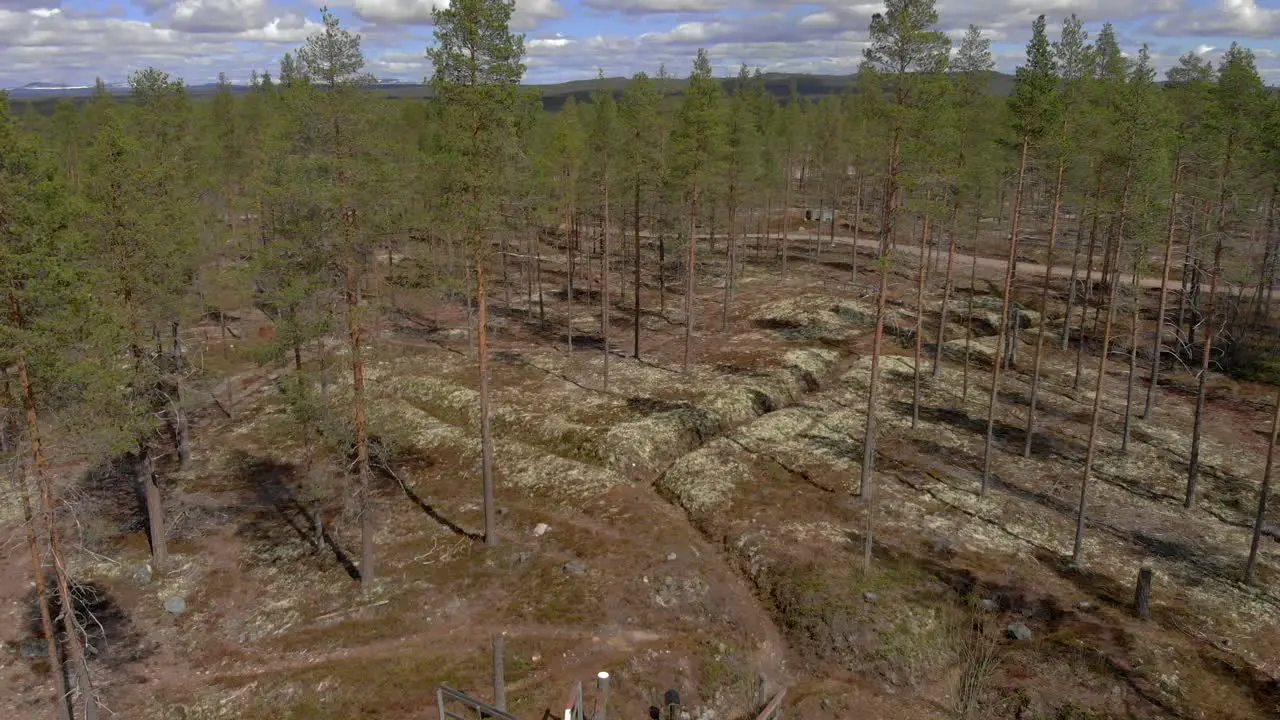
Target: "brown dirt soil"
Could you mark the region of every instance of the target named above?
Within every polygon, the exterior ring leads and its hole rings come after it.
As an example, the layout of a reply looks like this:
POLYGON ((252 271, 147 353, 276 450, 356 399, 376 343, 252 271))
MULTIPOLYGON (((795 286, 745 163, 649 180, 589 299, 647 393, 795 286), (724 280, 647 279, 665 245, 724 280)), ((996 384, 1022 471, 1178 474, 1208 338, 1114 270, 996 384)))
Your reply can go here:
MULTIPOLYGON (((982 718, 1264 718, 1280 716, 1280 652, 1274 641, 1280 598, 1280 544, 1269 530, 1255 590, 1238 583, 1265 449, 1266 408, 1254 402, 1214 401, 1206 437, 1200 509, 1180 508, 1193 398, 1176 375, 1152 422, 1136 424, 1132 451, 1118 452, 1127 364, 1114 364, 1108 377, 1083 569, 1068 566, 1097 356, 1086 354, 1084 390, 1071 391, 1075 354, 1057 351, 1065 287, 1053 289, 1038 434, 1028 460, 1020 455, 1037 314, 1030 314, 1018 367, 1002 381, 992 489, 977 496, 992 356, 990 282, 981 283, 973 318, 963 317, 969 290, 957 289, 940 377, 923 379, 920 423, 911 424, 915 314, 913 255, 895 264, 886 334, 876 501, 876 568, 864 575, 860 559, 868 506, 855 487, 861 467, 875 278, 865 249, 851 278, 847 244, 815 251, 802 232, 792 237, 790 273, 779 277, 774 246, 748 237, 726 329, 721 330, 724 252, 702 254, 692 372, 681 373, 683 323, 678 264, 669 269, 663 317, 653 277, 643 289, 643 363, 631 358, 630 269, 614 306, 609 388, 603 388, 597 285, 583 278, 570 315, 556 247, 543 252, 544 324, 516 265, 509 289, 495 288, 492 341, 501 547, 482 547, 476 378, 463 309, 404 293, 369 350, 370 424, 392 459, 377 481, 378 585, 364 596, 354 576, 358 523, 334 501, 322 510, 333 542, 320 553, 313 550, 305 453, 275 388, 285 369, 252 367, 246 348, 222 361, 241 375, 207 390, 231 406, 232 418, 212 404, 197 415, 195 469, 165 476, 173 556, 170 568, 142 588, 132 578, 148 557, 141 514, 129 501, 129 489, 69 461, 57 469, 68 496, 79 499, 75 577, 102 587, 128 622, 128 649, 94 664, 106 705, 120 717, 160 720, 230 718, 436 718, 434 690, 442 682, 490 699, 490 638, 506 633, 508 705, 522 719, 557 713, 573 683, 611 671, 615 717, 639 717, 674 686, 695 718, 750 718, 759 677, 788 688, 787 717, 904 719, 952 717, 960 680, 986 637, 994 667, 979 687, 982 718), (1141 622, 1129 613, 1134 576, 1142 563, 1157 569, 1154 618, 1141 622), (967 399, 960 364, 967 327, 974 330, 967 399), (174 595, 186 598, 187 612, 171 617, 162 604, 174 595), (1031 628, 1027 642, 1005 638, 1011 622, 1031 628), (564 328, 571 317, 576 341, 570 353, 564 328)), ((28 636, 28 567, 20 528, 8 510, 0 530, 0 635, 15 651, 0 655, 0 717, 49 716, 47 669, 16 656, 16 644, 28 636)), ((929 372, 941 289, 931 286, 923 316, 929 372)), ((1018 296, 1038 306, 1038 274, 1021 271, 1018 296)), ((338 409, 351 389, 341 376, 325 389, 338 409)), ((205 355, 221 357, 216 323, 205 355)), ((236 331, 257 339, 246 311, 236 331)), ((335 345, 325 364, 347 362, 335 345)), ((330 499, 345 486, 330 478, 330 499)), ((988 281, 1000 266, 979 268, 988 281)))

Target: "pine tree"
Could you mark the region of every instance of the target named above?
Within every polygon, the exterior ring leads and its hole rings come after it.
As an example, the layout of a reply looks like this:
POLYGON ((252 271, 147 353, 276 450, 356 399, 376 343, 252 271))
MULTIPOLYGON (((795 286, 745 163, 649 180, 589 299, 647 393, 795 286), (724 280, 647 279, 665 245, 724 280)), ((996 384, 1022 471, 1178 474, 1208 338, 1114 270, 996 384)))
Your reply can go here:
POLYGON ((641 296, 643 263, 641 253, 641 210, 648 196, 657 192, 660 187, 664 160, 660 151, 664 130, 660 114, 662 97, 659 89, 646 73, 638 72, 626 86, 621 103, 620 121, 624 127, 625 140, 623 154, 625 171, 632 202, 631 215, 633 236, 634 290, 633 325, 634 339, 633 355, 638 360, 641 355, 641 296))
POLYGON ((370 228, 361 227, 369 193, 365 187, 369 179, 361 176, 368 155, 361 88, 372 80, 365 72, 360 35, 344 29, 328 8, 321 8, 323 29, 308 37, 296 56, 302 75, 312 84, 304 105, 311 111, 303 122, 312 144, 305 149, 309 168, 318 184, 323 237, 330 237, 329 260, 335 264, 346 312, 347 338, 352 374, 351 413, 361 535, 360 581, 365 592, 371 590, 376 580, 372 475, 369 449, 364 348, 370 331, 364 320, 363 288, 370 252, 370 228))
MULTIPOLYGON (((1061 38, 1053 47, 1053 55, 1062 80, 1061 95, 1061 124, 1047 141, 1047 150, 1055 156, 1056 171, 1045 270, 1042 283, 1040 305, 1041 324, 1036 334, 1032 375, 1023 452, 1025 458, 1030 458, 1034 436, 1044 342, 1048 327, 1049 297, 1067 168, 1071 151, 1075 144, 1073 118, 1078 113, 1082 98, 1083 82, 1088 76, 1088 70, 1091 59, 1082 23, 1073 15, 1064 22, 1061 38)), ((1064 336, 1069 325, 1070 306, 1068 302, 1068 309, 1064 318, 1064 336)))
POLYGON ((727 330, 729 313, 733 297, 734 283, 738 262, 738 218, 741 207, 749 196, 748 189, 758 173, 759 157, 759 141, 753 116, 754 108, 758 102, 749 70, 744 63, 740 69, 732 98, 727 107, 724 163, 728 240, 728 257, 721 322, 722 331, 727 330))
POLYGON ((887 170, 880 225, 879 273, 880 277, 869 386, 860 492, 867 506, 864 545, 864 570, 870 571, 874 532, 874 507, 873 484, 877 425, 876 418, 879 389, 880 347, 883 336, 891 256, 897 212, 901 158, 904 143, 911 141, 925 124, 924 115, 937 98, 940 79, 946 71, 950 42, 945 34, 933 29, 938 19, 933 0, 888 0, 885 13, 873 15, 869 29, 871 40, 859 72, 859 83, 865 92, 880 92, 879 76, 884 75, 891 86, 883 105, 890 127, 887 170))
POLYGON ((673 135, 672 159, 673 175, 678 179, 688 210, 689 231, 686 244, 684 349, 682 365, 684 372, 689 372, 692 357, 692 334, 695 321, 696 289, 696 252, 698 221, 703 193, 713 181, 715 169, 722 148, 721 85, 713 76, 709 57, 705 50, 698 50, 685 94, 677 113, 673 135))
POLYGON ((0 312, 0 366, 15 367, 29 458, 19 487, 37 596, 41 631, 49 649, 59 718, 72 718, 71 700, 75 696, 86 720, 99 718, 98 700, 88 668, 80 614, 76 610, 58 516, 65 512, 47 465, 42 432, 50 411, 80 415, 87 421, 66 430, 84 429, 82 440, 93 436, 96 424, 116 413, 110 412, 125 378, 115 371, 120 343, 99 293, 104 277, 90 240, 75 227, 84 209, 66 186, 65 173, 41 153, 33 139, 23 132, 9 113, 8 97, 0 92, 0 239, 0 292, 4 293, 5 312, 0 312), (47 558, 53 569, 53 590, 63 611, 53 616, 45 571, 47 558), (54 621, 62 622, 60 639, 54 621), (36 502, 31 501, 31 482, 34 486, 36 502))
POLYGON ((449 153, 459 161, 456 175, 448 191, 473 253, 477 292, 482 453, 482 472, 486 546, 498 545, 491 421, 489 357, 486 343, 487 327, 485 279, 494 217, 500 204, 498 178, 511 148, 509 143, 519 99, 518 85, 525 71, 523 35, 513 35, 509 28, 515 0, 454 0, 447 9, 433 8, 436 46, 427 51, 435 69, 430 84, 454 132, 443 139, 449 153))
MULTIPOLYGON (((990 87, 990 77, 995 65, 990 42, 976 25, 970 25, 952 64, 954 83, 952 90, 951 112, 955 125, 951 139, 955 151, 954 176, 949 194, 952 221, 948 230, 948 255, 943 297, 940 310, 939 327, 932 372, 935 379, 939 377, 943 352, 949 307, 953 288, 954 261, 957 247, 957 223, 962 205, 976 204, 976 189, 980 181, 975 177, 982 159, 971 157, 983 147, 978 138, 981 132, 979 112, 990 87)), ((975 214, 980 214, 980 210, 974 207, 975 214)))
POLYGON ((1041 14, 1033 24, 1033 35, 1027 47, 1027 64, 1017 68, 1013 93, 1008 101, 1019 148, 1019 163, 1013 207, 1009 246, 1002 292, 1002 305, 998 328, 995 356, 993 360, 992 381, 988 410, 981 489, 985 493, 990 480, 995 417, 1000 383, 1000 371, 1004 363, 1006 342, 1016 342, 1009 330, 1009 309, 1018 244, 1028 160, 1033 148, 1039 150, 1050 132, 1056 129, 1060 112, 1060 99, 1057 93, 1057 69, 1045 31, 1045 17, 1041 14))
POLYGON ((601 210, 601 306, 602 360, 602 387, 607 392, 609 387, 610 326, 610 299, 609 282, 612 225, 610 219, 610 188, 614 182, 618 137, 618 125, 617 108, 611 90, 601 88, 592 94, 592 117, 590 141, 592 154, 596 159, 594 170, 597 176, 597 185, 600 194, 599 203, 601 210))

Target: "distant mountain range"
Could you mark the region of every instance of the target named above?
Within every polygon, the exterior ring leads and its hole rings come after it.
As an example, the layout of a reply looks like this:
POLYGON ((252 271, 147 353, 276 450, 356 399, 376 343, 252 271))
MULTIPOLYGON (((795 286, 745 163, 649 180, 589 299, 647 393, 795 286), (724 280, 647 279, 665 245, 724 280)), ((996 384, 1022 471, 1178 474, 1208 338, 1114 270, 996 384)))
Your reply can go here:
MULTIPOLYGON (((853 76, 779 73, 766 73, 763 78, 767 90, 779 98, 789 98, 794 84, 796 94, 804 98, 818 98, 830 95, 837 95, 854 88, 856 81, 853 76)), ((527 86, 540 90, 548 109, 558 109, 570 95, 579 101, 587 100, 592 93, 604 88, 619 95, 630 80, 622 76, 527 86)), ((42 82, 33 82, 7 91, 11 100, 33 102, 42 105, 41 100, 66 97, 81 98, 92 96, 94 85, 76 85, 42 82)), ((381 79, 370 89, 387 98, 419 98, 429 96, 429 87, 421 82, 409 82, 396 79, 381 79)), ((992 79, 992 93, 998 95, 1007 95, 1012 87, 1013 75, 994 72, 992 79)), ((217 83, 189 84, 188 91, 194 96, 210 95, 216 91, 217 83)), ((679 96, 687 84, 686 78, 668 80, 667 93, 679 96)), ((107 83, 108 90, 114 95, 123 95, 129 92, 128 82, 107 83)), ((249 90, 248 85, 232 85, 233 92, 242 93, 249 90)), ((726 78, 721 80, 728 88, 737 80, 726 78)))

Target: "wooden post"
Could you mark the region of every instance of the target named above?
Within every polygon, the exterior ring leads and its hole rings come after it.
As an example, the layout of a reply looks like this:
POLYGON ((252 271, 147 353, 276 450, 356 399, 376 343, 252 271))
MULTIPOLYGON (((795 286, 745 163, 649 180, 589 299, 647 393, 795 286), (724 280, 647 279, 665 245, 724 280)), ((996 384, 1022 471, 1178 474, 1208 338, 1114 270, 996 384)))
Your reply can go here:
POLYGON ((493 655, 493 676, 495 708, 506 711, 505 675, 505 663, 504 659, 505 649, 505 634, 494 635, 492 647, 493 655))
POLYGON ((610 686, 610 674, 606 671, 600 671, 597 675, 597 690, 596 711, 593 715, 593 720, 606 720, 610 686))
POLYGON ((1150 566, 1144 565, 1139 572, 1135 596, 1135 613, 1139 618, 1146 619, 1150 617, 1151 596, 1153 577, 1153 570, 1150 566))

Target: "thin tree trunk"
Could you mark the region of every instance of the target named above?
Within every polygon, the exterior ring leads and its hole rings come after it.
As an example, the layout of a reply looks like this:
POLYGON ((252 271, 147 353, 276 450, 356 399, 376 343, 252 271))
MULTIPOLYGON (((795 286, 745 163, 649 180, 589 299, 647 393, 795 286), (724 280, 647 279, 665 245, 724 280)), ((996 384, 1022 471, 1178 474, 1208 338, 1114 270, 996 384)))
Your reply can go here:
POLYGON ((733 295, 733 285, 737 259, 736 255, 737 249, 736 243, 737 237, 735 225, 736 219, 736 187, 732 184, 728 190, 729 195, 728 212, 727 244, 728 256, 728 266, 726 275, 724 303, 722 309, 722 333, 728 330, 728 317, 733 295))
POLYGON ((1197 493, 1203 423, 1207 396, 1207 386, 1215 332, 1215 310, 1221 272, 1222 238, 1219 233, 1215 248, 1209 299, 1206 317, 1206 333, 1203 347, 1198 384, 1185 503, 1186 509, 1196 509, 1197 493))
POLYGON ((191 464, 191 457, 189 433, 189 420, 183 404, 183 372, 184 358, 181 340, 179 323, 175 321, 172 325, 172 368, 174 376, 174 397, 172 403, 172 407, 174 414, 174 427, 180 464, 180 470, 185 471, 189 469, 191 464))
POLYGON ((985 495, 991 475, 992 455, 991 451, 994 440, 994 426, 1000 379, 1000 372, 1004 357, 1004 346, 1006 342, 1009 310, 1018 241, 1027 160, 1029 149, 1029 141, 1024 139, 1021 147, 1018 176, 1013 205, 1009 248, 1002 297, 1002 308, 999 321, 995 354, 993 360, 992 381, 984 449, 983 469, 981 479, 980 494, 985 495))
MULTIPOLYGON (((1121 452, 1128 453, 1132 432, 1133 401, 1136 389, 1138 332, 1140 319, 1141 305, 1140 270, 1140 247, 1134 250, 1132 285, 1131 329, 1129 367, 1127 382, 1125 411, 1123 425, 1121 452)), ((1116 282, 1120 283, 1118 268, 1116 282)))
POLYGON ((684 349, 682 366, 685 373, 689 372, 692 355, 692 329, 694 322, 694 306, 696 282, 695 275, 697 222, 699 206, 698 188, 695 186, 692 193, 690 216, 690 231, 687 243, 686 270, 685 305, 684 349))
POLYGON ((1066 162, 1060 159, 1056 178, 1046 260, 1046 267, 1042 287, 1040 307, 1040 326, 1036 335, 1032 377, 1029 400, 1027 423, 1024 441, 1024 457, 1029 459, 1031 455, 1036 411, 1043 354, 1044 337, 1048 326, 1048 303, 1054 258, 1066 162))
MULTIPOLYGON (((610 240, 609 188, 606 176, 603 189, 603 223, 601 245, 601 317, 602 339, 602 388, 607 392, 609 388, 610 323, 610 301, 609 275, 611 271, 609 262, 610 240)), ((606 167, 608 161, 606 156, 606 167)))
POLYGON ((1256 562, 1266 517, 1271 486, 1271 482, 1277 438, 1280 434, 1280 392, 1276 393, 1275 410, 1266 463, 1259 496, 1258 508, 1253 526, 1250 550, 1246 566, 1244 579, 1245 585, 1253 585, 1256 562))
POLYGON ((783 211, 781 251, 782 255, 781 262, 782 274, 786 276, 788 265, 789 243, 789 213, 792 203, 792 160, 790 150, 788 150, 786 168, 786 180, 783 211))
POLYGON ((659 233, 658 240, 659 261, 658 278, 660 308, 660 312, 665 319, 666 315, 665 290, 665 241, 666 235, 665 228, 659 233))
POLYGON ((851 227, 853 239, 851 253, 851 280, 856 282, 857 276, 857 268, 858 246, 860 235, 860 230, 859 226, 862 212, 863 194, 864 185, 863 176, 859 174, 854 212, 851 221, 851 227))
POLYGON ((1072 263, 1068 286, 1068 290, 1061 340, 1061 352, 1068 352, 1071 333, 1070 323, 1073 314, 1076 295, 1076 288, 1079 269, 1080 254, 1083 237, 1083 217, 1078 215, 1076 225, 1076 237, 1073 250, 1072 263))
POLYGON ((1090 429, 1087 445, 1085 464, 1081 483, 1077 514, 1076 530, 1073 548, 1072 564, 1078 567, 1083 564, 1083 544, 1087 511, 1088 490, 1094 463, 1096 458, 1098 434, 1101 414, 1101 407, 1111 331, 1114 317, 1115 289, 1117 284, 1113 284, 1107 304, 1107 311, 1092 408, 1090 429))
POLYGON ((1081 305, 1081 314, 1073 390, 1079 390, 1082 375, 1085 340, 1088 307, 1093 295, 1093 286, 1092 271, 1099 219, 1101 213, 1100 200, 1103 183, 1103 173, 1100 165, 1097 176, 1097 188, 1094 195, 1090 234, 1084 270, 1084 292, 1081 305))
POLYGON ((476 264, 479 316, 479 391, 482 456, 482 482, 485 543, 487 547, 496 547, 499 542, 496 525, 497 513, 495 497, 494 462, 494 452, 491 421, 490 378, 490 362, 487 340, 487 305, 485 299, 485 265, 482 253, 477 249, 476 264))
POLYGON ((28 486, 24 478, 15 472, 13 483, 21 498, 27 543, 31 558, 43 639, 45 640, 55 692, 55 710, 58 720, 73 720, 70 713, 68 694, 60 650, 54 628, 44 567, 44 561, 36 533, 36 525, 28 486))
MULTIPOLYGON (((36 482, 40 500, 40 510, 54 568, 68 659, 84 711, 84 720, 99 720, 98 702, 88 670, 74 598, 71 592, 55 517, 55 508, 51 484, 46 474, 34 387, 29 374, 25 352, 19 352, 18 359, 19 380, 21 384, 32 463, 30 470, 36 482)), ((21 305, 16 295, 10 293, 9 299, 15 327, 21 328, 25 326, 21 305)), ((43 599, 43 564, 36 549, 33 553, 38 591, 43 599)), ((50 615, 49 624, 44 626, 47 633, 52 634, 52 621, 46 598, 42 603, 42 625, 50 615)), ((57 648, 51 637, 48 649, 52 667, 58 669, 57 648)), ((69 698, 63 688, 61 698, 69 698)), ((61 681, 55 681, 55 688, 60 685, 61 681)))
MULTIPOLYGON (((926 253, 929 230, 930 217, 926 214, 923 220, 919 246, 919 266, 918 270, 915 333, 915 345, 912 410, 912 429, 918 427, 920 401, 923 354, 924 306, 924 293, 927 271, 927 257, 926 253)), ((926 206, 928 201, 926 196, 926 206)))
POLYGON ((890 270, 890 254, 891 236, 893 232, 894 199, 899 167, 901 132, 895 129, 890 150, 886 182, 887 190, 884 200, 880 233, 881 237, 880 278, 868 392, 863 459, 861 471, 860 493, 866 505, 866 523, 864 541, 864 573, 870 573, 874 538, 874 479, 877 421, 877 406, 879 393, 880 351, 883 335, 890 270))
POLYGON ((953 272, 956 250, 956 242, 955 238, 958 221, 959 207, 958 203, 952 206, 952 214, 948 231, 948 258, 944 286, 944 292, 940 312, 939 327, 932 371, 932 375, 935 380, 940 377, 940 365, 942 360, 948 314, 949 304, 953 290, 953 272))
POLYGON ((566 320, 567 340, 567 350, 572 355, 574 335, 573 318, 575 256, 578 239, 576 211, 571 207, 570 211, 569 234, 567 249, 568 273, 566 277, 566 290, 567 312, 566 320))
MULTIPOLYGON (((359 506, 362 550, 360 572, 362 589, 367 592, 372 590, 376 579, 371 472, 368 447, 365 399, 365 367, 362 353, 363 331, 360 316, 360 298, 358 280, 354 267, 355 259, 350 257, 346 273, 345 294, 350 350, 352 361, 353 385, 352 406, 359 491, 359 506)), ((349 213, 344 213, 344 222, 350 224, 349 213)))
POLYGON ((641 286, 642 272, 640 214, 641 190, 639 182, 637 182, 634 189, 633 219, 634 223, 634 303, 633 342, 635 359, 639 360, 641 356, 641 345, 640 341, 641 331, 641 286))
POLYGON ((967 404, 967 397, 969 389, 969 369, 973 334, 972 322, 976 289, 976 282, 978 251, 978 226, 981 219, 975 215, 975 227, 971 259, 970 290, 967 298, 966 313, 966 331, 964 351, 962 365, 962 404, 967 404))
POLYGON ((1147 390, 1142 418, 1145 422, 1151 418, 1155 405, 1163 352, 1163 334, 1168 308, 1168 292, 1167 288, 1173 257, 1173 250, 1176 228, 1176 219, 1182 168, 1182 148, 1175 153, 1169 213, 1167 221, 1166 237, 1157 318, 1151 363, 1150 383, 1147 390))

